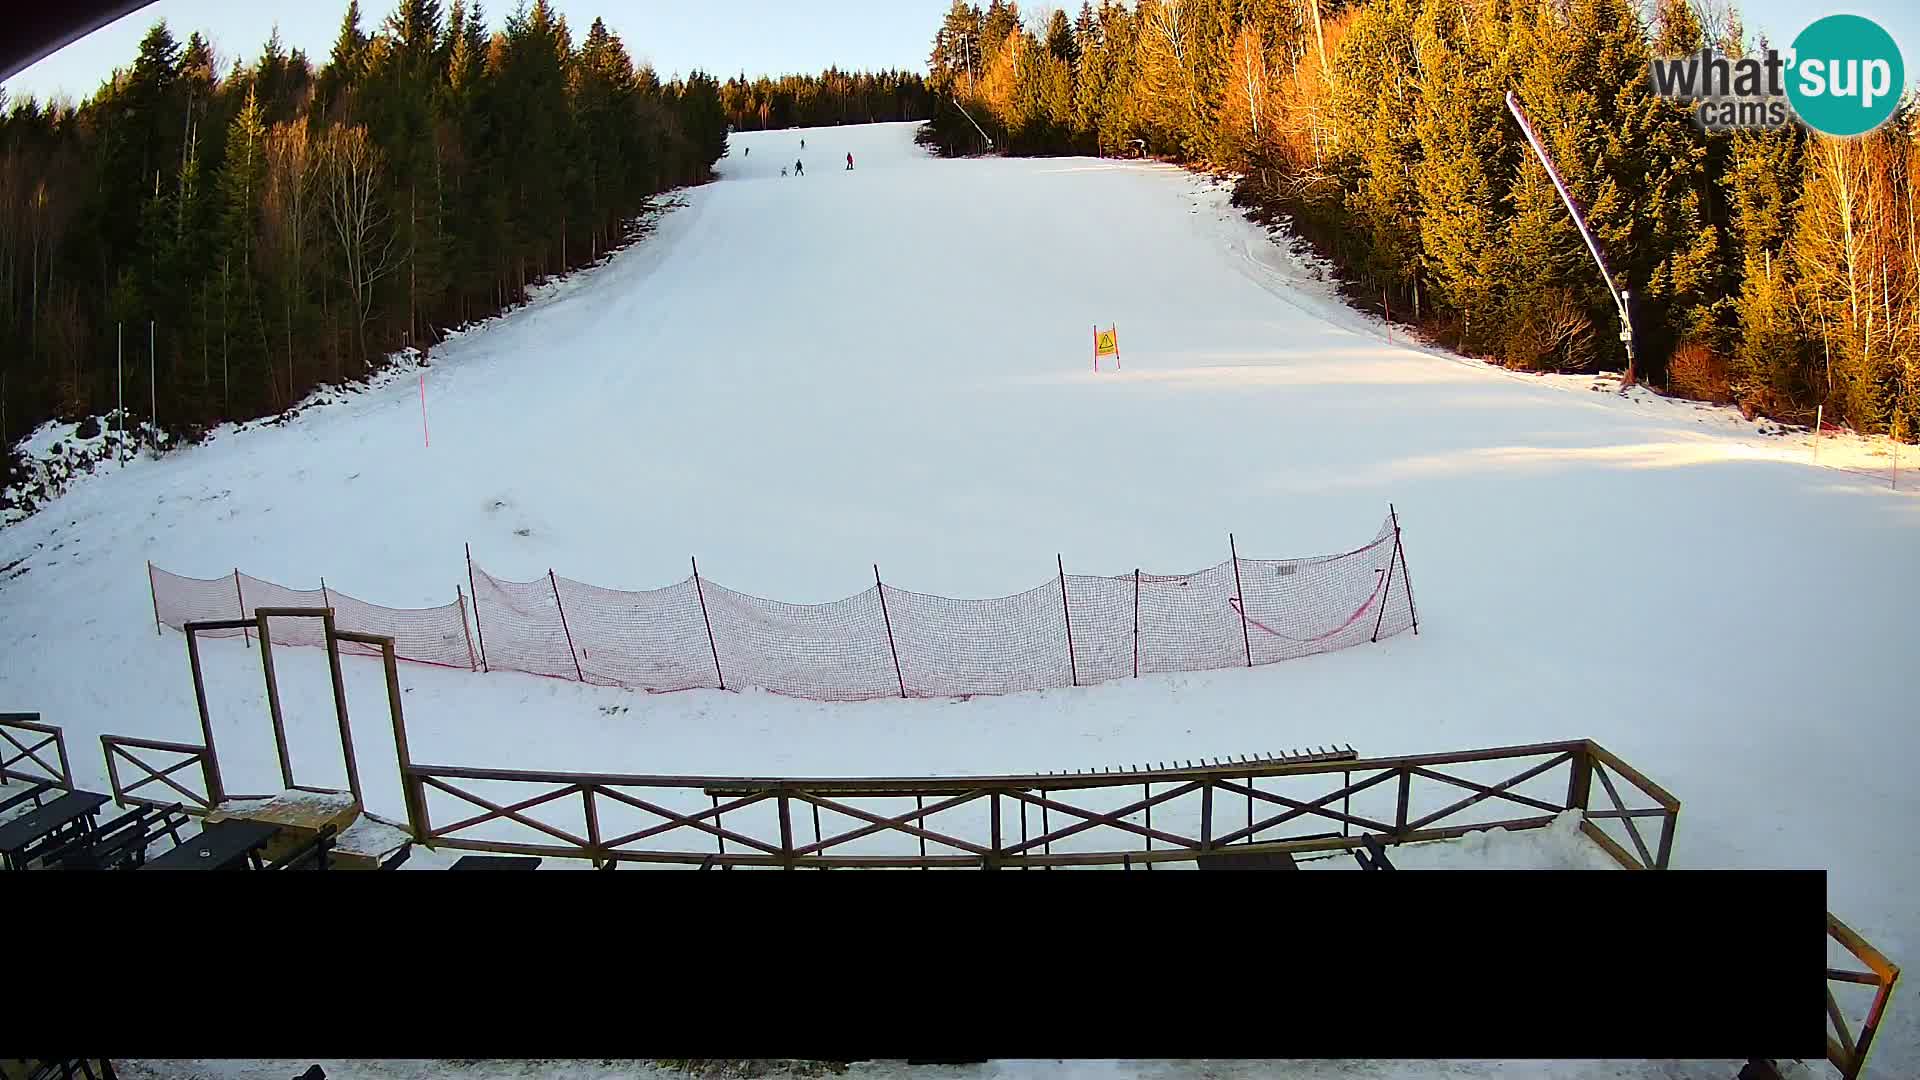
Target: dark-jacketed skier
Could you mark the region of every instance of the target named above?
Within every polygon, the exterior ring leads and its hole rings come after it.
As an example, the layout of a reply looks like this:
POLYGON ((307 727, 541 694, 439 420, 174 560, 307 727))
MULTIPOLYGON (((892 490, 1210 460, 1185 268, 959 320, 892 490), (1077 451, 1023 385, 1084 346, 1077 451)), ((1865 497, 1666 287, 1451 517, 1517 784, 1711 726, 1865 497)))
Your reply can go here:
POLYGON ((804 175, 804 167, 802 162, 797 159, 794 168, 794 175, 797 176, 804 175))

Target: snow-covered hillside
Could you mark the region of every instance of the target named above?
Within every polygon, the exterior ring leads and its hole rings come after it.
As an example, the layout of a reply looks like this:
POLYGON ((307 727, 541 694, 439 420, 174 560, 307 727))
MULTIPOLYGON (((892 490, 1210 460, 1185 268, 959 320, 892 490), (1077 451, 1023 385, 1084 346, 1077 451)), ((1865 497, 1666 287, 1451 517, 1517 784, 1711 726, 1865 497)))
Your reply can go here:
MULTIPOLYGON (((1591 380, 1534 380, 1422 348, 1341 304, 1318 274, 1232 210, 1225 187, 1162 165, 1084 159, 935 161, 913 146, 909 124, 736 135, 719 182, 683 194, 652 237, 508 317, 456 336, 426 369, 431 448, 423 446, 419 385, 405 379, 298 417, 91 478, 0 537, 0 703, 65 727, 80 780, 102 786, 101 731, 194 741, 198 728, 181 637, 155 634, 144 563, 195 576, 246 573, 400 607, 448 603, 464 579, 463 542, 494 573, 643 588, 684 578, 690 553, 706 577, 761 596, 814 603, 868 588, 877 561, 891 585, 951 596, 1000 596, 1046 580, 1060 552, 1069 572, 1179 571, 1219 563, 1232 530, 1244 555, 1291 556, 1344 550, 1372 535, 1390 501, 1398 505, 1419 606, 1420 635, 1279 665, 978 699, 827 704, 715 690, 653 696, 514 675, 404 669, 413 756, 433 763, 655 772, 834 774, 1040 770, 1340 743, 1382 755, 1592 736, 1682 799, 1675 866, 1829 868, 1831 908, 1899 963, 1920 964, 1920 846, 1899 823, 1920 822, 1913 617, 1920 594, 1920 498, 1867 476, 1819 466, 1727 411, 1590 391, 1591 380), (1118 325, 1123 370, 1090 372, 1093 324, 1118 325)), ((229 788, 268 787, 276 776, 256 654, 230 640, 205 649, 229 788)), ((320 656, 276 652, 302 779, 339 772, 320 656)), ((347 660, 359 762, 375 812, 401 814, 376 664, 347 660)), ((1875 1048, 1873 1075, 1920 1073, 1920 1004, 1908 979, 1875 1048)))

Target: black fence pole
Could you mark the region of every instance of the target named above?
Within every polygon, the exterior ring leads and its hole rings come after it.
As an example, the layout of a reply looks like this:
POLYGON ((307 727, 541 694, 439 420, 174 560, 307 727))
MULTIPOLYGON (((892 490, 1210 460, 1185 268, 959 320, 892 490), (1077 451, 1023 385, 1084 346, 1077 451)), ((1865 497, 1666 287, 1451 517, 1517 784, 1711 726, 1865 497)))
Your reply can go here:
POLYGON ((1240 619, 1242 626, 1244 648, 1248 667, 1252 667, 1251 653, 1246 611, 1247 601, 1242 584, 1234 536, 1230 533, 1230 553, 1232 558, 1240 619))
POLYGON ((1070 666, 1070 675, 1073 686, 1078 686, 1077 673, 1077 661, 1074 655, 1074 649, 1069 605, 1064 574, 1063 558, 1057 553, 1056 558, 1062 597, 1063 615, 1065 621, 1068 657, 1070 666))
POLYGON ((1133 677, 1138 678, 1139 624, 1139 599, 1140 571, 1137 567, 1133 577, 1134 588, 1133 593, 1133 631, 1132 654, 1132 671, 1133 677))
POLYGON ((707 608, 704 602, 704 596, 697 565, 697 558, 689 556, 693 572, 693 580, 699 600, 705 627, 720 689, 725 690, 726 688, 715 641, 707 608))
MULTIPOLYGON (((1398 526, 1395 522, 1395 543, 1390 555, 1385 584, 1380 595, 1380 607, 1376 617, 1376 625, 1369 641, 1377 642, 1384 615, 1384 611, 1390 594, 1394 568, 1399 559, 1398 526)), ((1392 512, 1390 503, 1390 516, 1392 512)))
POLYGON ((884 589, 876 563, 874 569, 876 584, 876 590, 882 613, 891 655, 896 672, 896 678, 902 699, 907 698, 890 620, 884 597, 884 589))
POLYGON ((575 663, 578 680, 584 683, 584 675, 580 663, 578 653, 573 641, 557 588, 557 579, 551 567, 549 573, 550 582, 556 602, 556 606, 563 629, 563 633, 569 646, 570 657, 575 663))
POLYGON ((1417 613, 1414 603, 1409 570, 1401 538, 1401 532, 1394 506, 1390 502, 1390 516, 1393 522, 1396 554, 1400 564, 1403 586, 1408 594, 1409 613, 1413 632, 1417 637, 1418 631, 1417 613))
POLYGON ((483 674, 489 670, 485 654, 484 643, 484 634, 481 624, 478 602, 478 594, 470 548, 470 544, 464 545, 469 572, 469 584, 473 599, 473 606, 474 628, 479 640, 481 667, 483 674))

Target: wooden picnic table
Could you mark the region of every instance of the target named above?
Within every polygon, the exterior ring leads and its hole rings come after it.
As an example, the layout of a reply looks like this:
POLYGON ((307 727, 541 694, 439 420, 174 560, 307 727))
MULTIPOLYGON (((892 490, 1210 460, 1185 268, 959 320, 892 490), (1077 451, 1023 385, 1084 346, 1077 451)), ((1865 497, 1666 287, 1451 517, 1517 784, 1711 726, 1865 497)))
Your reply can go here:
POLYGON ((262 869, 261 852, 280 830, 279 825, 235 818, 209 824, 201 833, 163 854, 148 860, 142 870, 215 870, 262 869))
POLYGON ((0 865, 11 870, 23 869, 37 854, 36 849, 49 849, 93 829, 101 807, 109 801, 109 796, 95 792, 73 791, 64 794, 35 810, 0 825, 0 865))

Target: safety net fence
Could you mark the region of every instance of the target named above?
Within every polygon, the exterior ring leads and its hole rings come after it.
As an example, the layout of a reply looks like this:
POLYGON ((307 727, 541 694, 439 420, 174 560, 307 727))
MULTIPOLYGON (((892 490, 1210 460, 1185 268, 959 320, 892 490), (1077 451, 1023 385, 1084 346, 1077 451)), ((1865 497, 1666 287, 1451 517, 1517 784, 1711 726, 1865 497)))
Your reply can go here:
MULTIPOLYGON (((456 587, 454 603, 427 609, 383 608, 326 588, 298 591, 240 573, 200 580, 149 567, 157 623, 179 629, 191 621, 249 618, 261 607, 332 607, 340 629, 393 637, 399 658, 444 666, 510 671, 658 692, 700 688, 756 688, 814 700, 846 701, 888 697, 960 697, 1099 683, 1144 674, 1254 666, 1341 649, 1418 628, 1398 522, 1390 515, 1370 543, 1342 554, 1283 560, 1237 557, 1187 574, 1059 575, 1035 588, 995 599, 956 599, 877 584, 853 596, 823 604, 789 604, 733 590, 695 574, 666 587, 641 591, 612 590, 549 574, 530 581, 502 580, 468 559, 470 595, 456 587)), ((322 645, 322 628, 310 620, 277 620, 269 626, 275 643, 322 645)), ((343 641, 343 651, 372 651, 343 641)))

